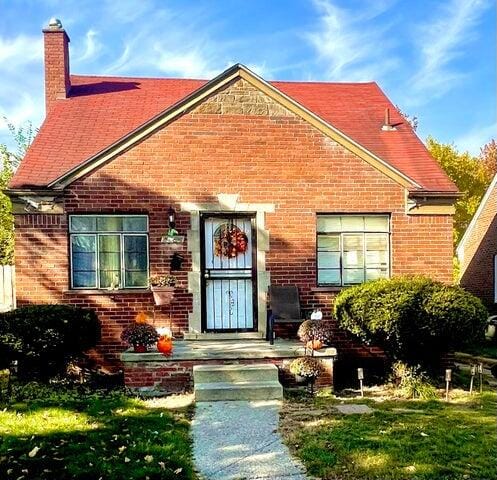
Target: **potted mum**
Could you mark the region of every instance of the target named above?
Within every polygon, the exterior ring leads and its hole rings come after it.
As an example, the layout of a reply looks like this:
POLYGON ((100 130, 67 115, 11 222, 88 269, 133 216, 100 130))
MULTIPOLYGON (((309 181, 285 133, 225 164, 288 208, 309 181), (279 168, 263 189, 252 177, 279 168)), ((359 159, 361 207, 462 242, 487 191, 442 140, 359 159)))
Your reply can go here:
POLYGON ((322 320, 305 320, 300 326, 297 333, 298 337, 304 344, 308 348, 312 351, 318 350, 330 342, 332 335, 332 331, 330 323, 322 320))
POLYGON ((149 282, 154 299, 156 305, 169 305, 172 301, 174 294, 174 288, 176 284, 177 280, 175 276, 171 275, 155 275, 150 277, 149 282))
POLYGON ((304 356, 293 360, 290 365, 290 371, 295 377, 296 382, 300 384, 311 384, 311 394, 313 391, 313 387, 316 379, 324 372, 324 368, 320 360, 314 357, 304 356))
POLYGON ((131 326, 124 329, 121 335, 121 339, 133 347, 136 353, 143 353, 147 351, 148 347, 156 343, 159 337, 159 335, 154 327, 146 323, 136 323, 131 326))

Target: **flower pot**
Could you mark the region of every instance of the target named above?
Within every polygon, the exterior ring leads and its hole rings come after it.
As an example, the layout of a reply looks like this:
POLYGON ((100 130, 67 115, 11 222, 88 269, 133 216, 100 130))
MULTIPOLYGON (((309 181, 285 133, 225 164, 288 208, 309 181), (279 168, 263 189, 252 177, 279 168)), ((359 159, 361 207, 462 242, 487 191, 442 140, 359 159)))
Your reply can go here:
POLYGON ((174 294, 174 287, 166 287, 152 286, 151 289, 154 299, 156 305, 168 305, 172 302, 174 294))
POLYGON ((296 384, 301 385, 306 385, 309 381, 309 377, 303 376, 296 374, 294 375, 296 384))
POLYGON ((162 337, 158 340, 157 345, 157 350, 161 353, 166 356, 170 356, 172 354, 173 348, 173 342, 171 338, 167 337, 162 337))
POLYGON ((147 346, 145 345, 134 345, 133 348, 135 353, 143 353, 147 352, 147 346))

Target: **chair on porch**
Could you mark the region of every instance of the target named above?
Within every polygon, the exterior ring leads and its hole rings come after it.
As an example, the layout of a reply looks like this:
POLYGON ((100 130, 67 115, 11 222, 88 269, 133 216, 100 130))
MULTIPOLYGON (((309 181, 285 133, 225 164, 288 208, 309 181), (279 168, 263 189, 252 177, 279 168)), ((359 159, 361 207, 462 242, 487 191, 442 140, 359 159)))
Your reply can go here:
POLYGON ((272 346, 275 334, 274 329, 275 324, 301 324, 307 317, 305 312, 312 312, 312 309, 301 309, 298 288, 296 285, 290 285, 278 286, 274 285, 269 287, 269 302, 268 319, 267 338, 272 346))

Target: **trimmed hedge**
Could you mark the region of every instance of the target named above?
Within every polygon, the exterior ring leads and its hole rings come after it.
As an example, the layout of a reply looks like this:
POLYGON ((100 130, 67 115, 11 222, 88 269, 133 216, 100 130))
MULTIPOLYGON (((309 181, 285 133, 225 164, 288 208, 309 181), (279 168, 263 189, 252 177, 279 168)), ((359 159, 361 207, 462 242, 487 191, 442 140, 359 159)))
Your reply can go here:
POLYGON ((18 360, 18 373, 21 378, 40 378, 45 379, 64 372, 69 361, 77 357, 90 348, 95 346, 100 338, 100 323, 96 314, 93 310, 66 305, 31 305, 0 314, 0 368, 9 366, 13 360, 18 360))
POLYGON ((460 287, 446 285, 424 277, 398 277, 390 279, 382 279, 373 281, 344 290, 337 296, 334 306, 334 312, 340 326, 360 338, 364 343, 380 346, 392 360, 402 360, 412 365, 419 364, 428 367, 444 353, 476 341, 483 338, 488 312, 480 300, 460 287))

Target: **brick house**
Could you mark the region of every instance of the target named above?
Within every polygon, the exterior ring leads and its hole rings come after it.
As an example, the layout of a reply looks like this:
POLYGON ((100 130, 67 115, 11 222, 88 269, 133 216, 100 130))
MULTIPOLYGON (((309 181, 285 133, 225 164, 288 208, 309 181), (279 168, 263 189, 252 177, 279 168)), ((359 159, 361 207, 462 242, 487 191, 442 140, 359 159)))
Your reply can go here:
MULTIPOLYGON (((207 334, 251 332, 264 338, 267 320, 267 290, 269 285, 296 284, 304 307, 319 307, 329 319, 334 295, 343 288, 370 279, 406 274, 425 274, 449 283, 452 279, 452 216, 457 190, 376 83, 268 82, 238 63, 212 80, 133 78, 69 75, 68 35, 57 21, 44 30, 46 119, 8 188, 15 212, 17 304, 44 303, 69 303, 96 309, 104 326, 98 357, 107 364, 117 364, 124 348, 119 335, 140 311, 152 312, 156 325, 172 325, 176 337, 197 338, 207 334), (179 280, 171 307, 156 307, 148 287, 148 275, 169 273, 172 258, 185 260, 175 273, 179 280), (218 253, 215 246, 226 227, 241 234, 247 244, 244 251, 230 258, 218 253), (177 232, 185 237, 185 243, 171 244, 161 241, 169 225, 169 215, 173 215, 177 232)), ((336 345, 344 351, 355 348, 343 333, 337 332, 336 345)))
POLYGON ((496 276, 497 256, 497 177, 495 175, 457 248, 457 254, 460 264, 460 285, 481 299, 492 313, 496 313, 497 293, 497 280, 496 276))

